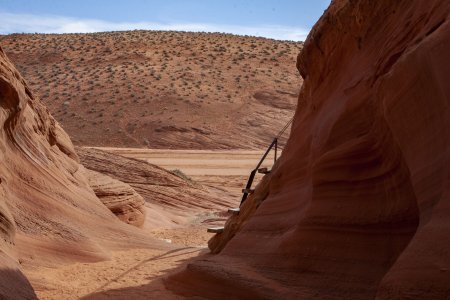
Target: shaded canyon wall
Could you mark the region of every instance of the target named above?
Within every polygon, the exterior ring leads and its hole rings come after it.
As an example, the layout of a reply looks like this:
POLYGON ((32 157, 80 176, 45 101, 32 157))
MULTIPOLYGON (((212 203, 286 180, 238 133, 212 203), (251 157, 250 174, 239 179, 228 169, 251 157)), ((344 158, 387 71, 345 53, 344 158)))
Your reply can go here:
POLYGON ((224 233, 218 235, 209 243, 212 250, 221 254, 201 257, 167 280, 168 287, 188 296, 199 295, 215 299, 250 297, 257 299, 404 299, 443 299, 450 296, 450 200, 449 196, 450 119, 449 115, 450 95, 450 2, 441 0, 361 1, 338 0, 333 2, 312 30, 298 58, 297 67, 304 80, 289 141, 271 173, 265 177, 241 209, 241 213, 228 221, 224 233))

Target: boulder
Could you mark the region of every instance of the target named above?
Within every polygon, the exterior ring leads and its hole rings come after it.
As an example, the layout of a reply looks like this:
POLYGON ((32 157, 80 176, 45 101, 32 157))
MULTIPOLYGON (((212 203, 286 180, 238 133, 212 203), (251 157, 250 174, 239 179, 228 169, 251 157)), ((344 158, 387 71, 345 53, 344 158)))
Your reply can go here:
POLYGON ((144 199, 129 185, 125 183, 98 172, 90 170, 87 170, 87 175, 89 184, 97 196, 108 209, 112 212, 122 221, 133 226, 140 227, 144 224, 145 218, 145 214, 144 199))

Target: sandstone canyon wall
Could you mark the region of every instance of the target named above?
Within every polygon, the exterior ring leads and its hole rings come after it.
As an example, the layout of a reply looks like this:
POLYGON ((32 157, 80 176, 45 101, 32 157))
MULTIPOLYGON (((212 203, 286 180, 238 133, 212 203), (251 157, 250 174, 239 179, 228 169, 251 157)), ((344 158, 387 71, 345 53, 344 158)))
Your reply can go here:
POLYGON ((20 270, 20 264, 45 266, 74 261, 94 261, 107 258, 111 249, 152 245, 165 248, 164 243, 151 240, 137 228, 123 223, 98 199, 89 185, 84 167, 79 164, 79 160, 68 136, 40 102, 30 91, 22 78, 0 48, 0 236, 0 298, 35 298, 33 290, 25 277, 20 270))
MULTIPOLYGON (((77 147, 76 150, 82 164, 87 168, 111 178, 115 179, 132 187, 145 201, 145 206, 147 207, 146 228, 172 227, 178 227, 187 223, 198 214, 203 212, 212 210, 225 211, 231 204, 226 200, 197 183, 182 178, 167 170, 139 159, 129 158, 98 149, 90 148, 77 147)), ((132 210, 133 214, 139 214, 139 208, 132 210)), ((133 204, 137 204, 135 200, 133 204)))
POLYGON ((368 1, 335 0, 312 30, 298 58, 297 66, 304 80, 289 141, 280 159, 241 208, 241 214, 228 220, 225 232, 214 237, 209 246, 219 255, 204 256, 189 264, 184 271, 170 277, 166 282, 169 287, 185 295, 204 296, 214 299, 242 298, 271 299, 448 299, 450 295, 450 183, 449 179, 450 135, 450 16, 450 2, 442 0, 390 0, 368 1))

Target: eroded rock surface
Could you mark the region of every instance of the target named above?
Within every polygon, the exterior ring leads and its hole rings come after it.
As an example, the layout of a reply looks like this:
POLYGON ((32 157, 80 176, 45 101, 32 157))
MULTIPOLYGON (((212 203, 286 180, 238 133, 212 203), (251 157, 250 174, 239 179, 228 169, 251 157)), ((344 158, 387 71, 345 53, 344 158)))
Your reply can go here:
POLYGON ((185 270, 169 278, 167 286, 187 296, 200 295, 215 299, 226 299, 230 297, 260 299, 443 299, 450 297, 450 211, 449 184, 450 131, 450 74, 450 2, 441 0, 357 1, 335 0, 312 30, 298 59, 297 67, 304 78, 289 142, 273 170, 257 188, 254 194, 243 207, 240 215, 229 220, 225 232, 212 239, 209 247, 221 254, 202 257, 188 265, 185 270))
MULTIPOLYGON (((121 223, 96 196, 87 181, 84 168, 80 164, 69 137, 30 90, 24 80, 0 48, 0 235, 0 297, 31 298, 35 297, 33 289, 21 272, 19 262, 29 271, 38 266, 48 266, 76 261, 95 261, 108 258, 109 249, 124 247, 150 246, 167 248, 166 244, 150 239, 140 229, 121 223)), ((35 287, 45 283, 38 277, 29 278, 35 287)))
POLYGON ((143 226, 145 219, 145 214, 144 199, 129 185, 104 174, 91 170, 87 170, 86 174, 89 182, 89 184, 94 191, 96 195, 108 209, 109 209, 123 222, 139 227, 143 226))
POLYGON ((137 193, 143 197, 146 203, 147 211, 147 220, 146 225, 150 228, 177 226, 189 222, 201 211, 224 210, 231 205, 216 195, 211 193, 200 185, 180 177, 171 172, 159 167, 141 160, 126 157, 98 149, 90 148, 77 147, 77 152, 83 165, 90 169, 109 176, 130 185, 137 193))

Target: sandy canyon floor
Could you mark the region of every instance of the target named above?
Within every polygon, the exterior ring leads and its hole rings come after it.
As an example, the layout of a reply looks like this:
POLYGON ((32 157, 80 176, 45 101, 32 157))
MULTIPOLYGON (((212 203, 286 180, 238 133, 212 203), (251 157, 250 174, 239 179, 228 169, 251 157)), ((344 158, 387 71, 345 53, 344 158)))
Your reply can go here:
MULTIPOLYGON (((127 251, 117 251, 112 254, 110 260, 91 263, 76 263, 57 268, 36 269, 31 266, 23 265, 25 272, 30 279, 40 299, 153 299, 159 297, 166 299, 178 299, 182 297, 173 294, 165 289, 163 279, 166 275, 180 267, 188 260, 200 255, 210 255, 207 246, 207 242, 212 235, 205 230, 210 226, 223 224, 227 216, 225 211, 202 212, 192 217, 187 224, 183 224, 176 228, 153 228, 148 224, 144 224, 144 230, 152 237, 167 241, 172 250, 146 249, 131 249, 127 251)), ((236 207, 240 204, 241 190, 246 183, 250 171, 255 167, 264 151, 235 150, 231 151, 185 150, 160 150, 129 148, 99 148, 132 158, 142 159, 170 170, 179 170, 197 183, 222 197, 224 201, 236 207)), ((273 162, 273 150, 267 158, 263 166, 270 167, 273 162)), ((257 174, 256 183, 261 175, 257 174)))

